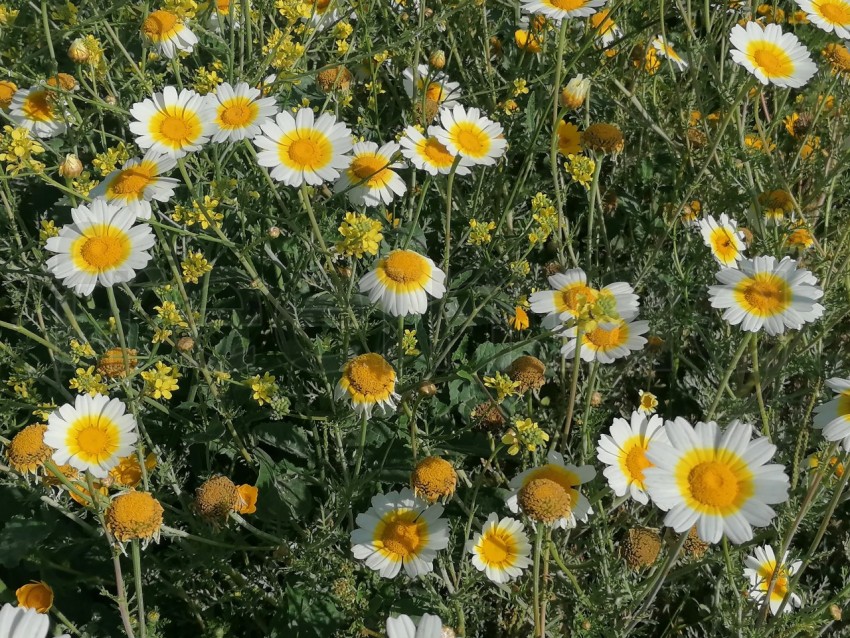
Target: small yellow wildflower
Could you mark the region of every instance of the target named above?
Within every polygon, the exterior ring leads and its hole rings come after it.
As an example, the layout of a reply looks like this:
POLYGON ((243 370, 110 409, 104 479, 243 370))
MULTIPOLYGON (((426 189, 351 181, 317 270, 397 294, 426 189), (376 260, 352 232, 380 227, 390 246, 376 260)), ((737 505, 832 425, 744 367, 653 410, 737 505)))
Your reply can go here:
POLYGON ((336 249, 340 254, 351 257, 362 258, 364 254, 377 255, 380 243, 384 237, 381 232, 382 226, 380 222, 370 219, 367 215, 348 212, 338 230, 342 238, 336 245, 336 249))
POLYGON ((197 284, 200 278, 212 270, 212 266, 204 256, 202 252, 192 252, 181 262, 181 266, 184 282, 197 284))
POLYGON ((78 22, 78 7, 71 2, 69 0, 51 12, 51 18, 56 21, 71 26, 75 26, 78 22))
POLYGON ((497 371, 494 377, 484 377, 484 386, 495 390, 497 395, 496 400, 501 403, 505 398, 517 394, 520 383, 514 381, 507 375, 497 371))
POLYGON ((84 171, 79 178, 72 181, 71 186, 76 192, 83 196, 88 196, 93 188, 98 185, 98 181, 91 178, 91 175, 89 171, 84 171))
POLYGON ((117 165, 126 162, 130 157, 130 151, 126 144, 122 140, 117 146, 109 148, 105 151, 96 155, 91 163, 97 170, 100 175, 106 175, 116 169, 117 165))
MULTIPOLYGON (((828 466, 833 468, 833 473, 837 478, 841 478, 844 474, 845 468, 837 456, 833 456, 829 459, 828 466)), ((815 469, 819 467, 821 462, 817 454, 813 454, 808 457, 808 465, 810 469, 815 469)))
POLYGON ((173 392, 179 389, 177 380, 181 376, 175 366, 169 366, 157 360, 155 370, 148 369, 140 373, 145 383, 144 393, 154 399, 160 399, 171 400, 173 392))
POLYGON ((339 40, 344 40, 348 38, 353 32, 353 28, 349 22, 345 21, 340 21, 334 26, 333 33, 335 38, 339 40))
POLYGON ((58 236, 59 230, 55 224, 52 220, 42 220, 40 223, 39 233, 39 237, 40 241, 44 242, 48 239, 52 237, 58 236))
POLYGON ((154 309, 156 311, 161 324, 165 327, 170 327, 174 326, 188 328, 188 324, 174 302, 170 301, 163 301, 160 306, 155 306, 154 309))
POLYGON ((213 92, 225 80, 220 76, 215 68, 201 67, 196 72, 193 87, 199 94, 207 94, 213 92))
POLYGON ((171 337, 172 331, 168 329, 161 328, 157 328, 152 339, 152 343, 163 343, 167 341, 171 337))
POLYGON ((103 380, 102 375, 95 372, 95 366, 93 365, 86 368, 77 368, 75 376, 69 382, 69 386, 72 390, 76 390, 78 394, 107 394, 107 387, 103 380))
POLYGON ((267 403, 271 403, 279 388, 276 382, 276 377, 265 372, 262 377, 255 375, 249 379, 249 384, 252 391, 252 398, 261 406, 267 403))
POLYGON ((4 134, 0 140, 0 161, 6 163, 5 170, 8 174, 16 175, 25 170, 30 170, 36 173, 44 171, 44 164, 33 157, 42 153, 46 150, 38 141, 31 137, 26 128, 8 126, 3 126, 4 134))
POLYGON ((10 8, 5 4, 0 5, 0 26, 7 26, 11 24, 16 18, 19 14, 19 10, 10 8))
POLYGON ((517 97, 524 94, 528 94, 529 90, 527 80, 523 78, 518 78, 513 81, 513 96, 517 97))
POLYGON ((305 49, 303 45, 294 41, 290 32, 285 33, 279 29, 275 29, 268 38, 266 44, 262 50, 264 56, 272 55, 270 65, 276 69, 284 69, 289 70, 295 67, 299 59, 304 53, 305 49))
POLYGON ((6 385, 12 388, 12 390, 16 395, 22 399, 29 399, 35 383, 35 379, 29 376, 15 375, 6 380, 6 385))
POLYGON ((658 405, 657 396, 650 392, 646 392, 642 390, 639 390, 639 401, 638 412, 647 415, 654 414, 658 405))
POLYGON ((525 309, 521 305, 517 305, 514 310, 514 314, 509 318, 508 324, 514 329, 518 331, 522 331, 528 329, 530 325, 529 317, 525 309))
POLYGON ((514 422, 514 427, 509 429, 502 439, 503 444, 509 445, 508 452, 511 455, 517 455, 523 448, 530 452, 536 451, 538 447, 543 446, 549 439, 549 435, 539 428, 539 424, 528 418, 523 420, 518 418, 514 422))
POLYGON ((214 224, 217 228, 221 226, 221 222, 224 218, 223 214, 216 211, 216 209, 219 205, 219 200, 206 195, 202 203, 194 200, 190 209, 181 205, 176 206, 171 216, 174 221, 184 222, 188 228, 198 223, 204 231, 214 224))
POLYGON ((530 274, 530 263, 525 259, 520 259, 509 263, 509 269, 512 275, 516 278, 524 278, 530 274))
POLYGON ((578 183, 587 189, 589 189, 596 167, 596 163, 592 158, 580 155, 568 154, 565 166, 565 170, 571 177, 573 181, 578 183))
POLYGON ((225 371, 215 370, 212 374, 214 381, 217 386, 221 386, 227 381, 231 380, 231 374, 225 371))
POLYGON ((75 363, 79 362, 80 359, 87 358, 92 358, 96 356, 95 350, 93 348, 88 342, 82 343, 73 338, 70 341, 70 346, 72 358, 75 363))
POLYGON ((468 240, 469 244, 478 246, 488 244, 492 241, 492 236, 490 231, 494 230, 496 226, 495 222, 491 221, 482 223, 473 218, 469 222, 470 232, 468 240))
POLYGON ((164 0, 161 8, 174 14, 175 14, 182 19, 191 19, 195 17, 199 7, 196 0, 164 0))
POLYGON ((418 341, 416 337, 416 330, 411 330, 405 329, 402 339, 402 348, 405 355, 416 356, 420 354, 420 350, 418 348, 418 341))

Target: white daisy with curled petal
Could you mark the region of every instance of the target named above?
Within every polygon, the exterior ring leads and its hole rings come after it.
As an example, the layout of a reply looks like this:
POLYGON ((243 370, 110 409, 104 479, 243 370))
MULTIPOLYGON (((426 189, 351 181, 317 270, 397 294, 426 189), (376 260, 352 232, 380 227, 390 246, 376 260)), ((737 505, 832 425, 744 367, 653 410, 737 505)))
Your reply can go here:
MULTIPOLYGON (((447 108, 454 107, 461 95, 460 84, 449 80, 448 76, 444 72, 434 71, 427 65, 419 64, 417 68, 416 96, 418 100, 427 99, 435 102, 439 105, 447 108)), ((403 71, 403 83, 405 91, 408 97, 413 99, 414 75, 412 68, 408 68, 403 71)))
POLYGON ((850 379, 844 379, 835 377, 826 381, 826 385, 835 392, 836 396, 826 403, 815 408, 814 427, 823 430, 824 438, 830 441, 840 441, 846 452, 850 450, 850 379))
POLYGON ((252 142, 259 148, 258 161, 261 166, 271 168, 271 178, 296 187, 306 183, 315 186, 338 179, 341 170, 347 168, 350 162, 349 154, 353 145, 350 129, 329 113, 322 113, 317 120, 311 108, 300 108, 295 115, 285 111, 277 114, 274 120, 261 125, 262 134, 255 137, 252 142))
MULTIPOLYGON (((648 331, 650 324, 646 321, 628 321, 621 319, 613 319, 608 321, 593 322, 582 332, 581 359, 587 362, 597 361, 604 364, 612 363, 616 360, 628 356, 631 352, 641 350, 648 341, 642 335, 648 331)), ((569 359, 574 356, 577 340, 577 328, 573 326, 563 330, 559 333, 570 340, 561 349, 562 354, 569 359)))
POLYGON ((646 505, 649 500, 644 484, 645 478, 644 471, 652 465, 645 453, 653 441, 668 442, 661 417, 657 415, 648 418, 638 411, 634 411, 629 422, 622 418, 615 418, 608 434, 601 434, 597 449, 597 458, 607 466, 603 472, 611 488, 618 497, 628 495, 635 500, 646 505))
POLYGON ((399 144, 392 142, 387 143, 380 147, 372 142, 360 142, 353 145, 349 166, 342 173, 334 188, 337 193, 346 192, 350 201, 355 205, 368 206, 377 206, 390 203, 395 197, 403 195, 406 191, 406 184, 393 169, 403 168, 405 164, 391 161, 399 150, 399 144))
POLYGON ((799 88, 806 84, 817 72, 817 67, 807 50, 792 33, 783 33, 781 27, 776 24, 769 24, 764 27, 755 22, 748 22, 745 27, 737 25, 731 30, 730 39, 733 48, 731 54, 734 61, 749 71, 764 85, 771 84, 782 87, 799 88))
POLYGON ((384 311, 394 316, 419 315, 426 313, 429 295, 437 299, 441 298, 445 293, 445 273, 430 258, 410 250, 394 250, 390 254, 378 261, 374 269, 364 275, 359 284, 360 291, 369 295, 370 302, 379 303, 384 311))
POLYGON ((704 219, 697 222, 704 242, 710 249, 716 261, 723 266, 731 268, 737 268, 737 262, 744 257, 745 245, 743 233, 737 229, 737 222, 729 217, 725 213, 720 215, 719 222, 709 215, 704 219))
POLYGON ((678 71, 684 71, 688 66, 688 62, 677 53, 670 44, 666 41, 662 35, 657 35, 653 40, 651 44, 659 56, 669 58, 678 71))
POLYGON ((152 97, 133 105, 130 109, 130 115, 135 119, 129 123, 130 130, 137 136, 135 142, 140 148, 151 149, 176 159, 201 149, 215 130, 214 120, 215 116, 214 110, 205 97, 191 90, 183 89, 178 92, 174 86, 167 86, 160 92, 154 93, 152 97))
MULTIPOLYGON (((457 156, 449 151, 437 138, 435 134, 440 127, 431 126, 428 130, 428 137, 426 137, 413 126, 408 126, 400 140, 401 153, 407 159, 419 170, 423 170, 433 176, 440 174, 449 174, 457 156)), ((455 174, 460 176, 469 174, 473 162, 461 156, 455 169, 455 174)))
POLYGON ((846 40, 850 38, 850 2, 846 0, 795 0, 800 9, 804 11, 812 24, 829 33, 834 31, 837 36, 846 40))
POLYGON ((522 575, 523 571, 531 565, 531 547, 522 522, 507 516, 500 520, 496 513, 491 513, 484 524, 481 533, 476 533, 473 539, 467 542, 467 551, 473 555, 471 561, 478 571, 483 571, 490 580, 497 583, 505 583, 522 575))
POLYGON ((606 0, 521 0, 521 10, 527 13, 544 15, 554 22, 559 22, 564 19, 586 17, 593 15, 601 7, 605 4, 606 0))
POLYGON ((799 595, 789 590, 789 582, 792 576, 797 573, 802 565, 802 560, 788 561, 788 552, 786 551, 778 565, 773 547, 767 545, 755 547, 752 554, 746 556, 744 574, 750 581, 750 588, 749 597, 764 606, 771 580, 773 584, 769 604, 769 609, 774 616, 778 613, 783 600, 788 596, 788 601, 783 609, 783 613, 788 613, 801 606, 802 601, 799 595))
POLYGON ((153 149, 149 149, 143 158, 133 158, 124 163, 122 167, 111 172, 89 193, 92 198, 103 197, 106 201, 131 209, 138 219, 150 219, 152 212, 150 201, 166 202, 170 200, 180 182, 176 179, 162 176, 176 166, 176 160, 153 149))
POLYGON ((493 165, 505 152, 507 145, 502 126, 486 117, 476 108, 465 109, 462 105, 456 103, 455 107, 442 109, 439 114, 442 127, 433 127, 433 134, 451 153, 466 158, 475 164, 486 165, 493 165))
POLYGON ((56 254, 47 260, 46 266, 66 287, 73 288, 78 295, 90 295, 98 283, 106 287, 132 280, 135 276, 136 271, 146 266, 151 257, 147 251, 155 244, 154 236, 148 224, 135 224, 136 214, 133 209, 114 205, 97 198, 87 206, 83 205, 70 209, 74 223, 60 229, 58 236, 49 238, 45 244, 46 250, 56 254))
POLYGON ((424 614, 416 624, 409 616, 403 614, 396 617, 388 617, 386 622, 387 638, 441 638, 443 627, 441 619, 438 616, 430 614, 424 614))
POLYGON ((438 504, 431 505, 414 495, 411 489, 406 488, 398 492, 394 491, 373 496, 369 510, 356 517, 357 528, 351 533, 352 552, 355 558, 364 561, 365 565, 385 578, 394 578, 403 569, 409 577, 414 578, 433 571, 433 562, 438 551, 447 547, 449 538, 447 522, 441 518, 443 507, 438 504))
POLYGON ((100 394, 77 395, 74 404, 64 404, 50 414, 43 442, 54 449, 53 460, 57 465, 69 465, 81 471, 87 471, 97 478, 105 478, 111 469, 117 466, 122 458, 134 451, 134 445, 138 438, 135 418, 126 412, 126 406, 119 399, 112 399, 100 394))
MULTIPOLYGON (((0 638, 47 638, 49 631, 49 614, 37 613, 35 609, 19 607, 15 607, 7 603, 0 608, 0 638)), ((56 638, 70 638, 70 634, 64 634, 56 638)))
POLYGON ((59 95, 43 87, 32 87, 28 89, 19 89, 13 94, 9 108, 9 116, 16 125, 30 131, 33 136, 40 138, 51 138, 63 133, 67 130, 66 121, 59 100, 59 95))
POLYGON ((697 535, 705 542, 717 544, 725 534, 736 545, 753 539, 753 527, 769 526, 776 513, 769 505, 787 502, 789 481, 782 465, 767 463, 776 453, 776 447, 765 436, 752 440, 752 426, 734 420, 724 431, 714 422, 698 422, 695 427, 680 417, 664 426, 669 442, 653 441, 646 451, 646 457, 653 466, 645 469, 645 488, 653 502, 666 513, 664 524, 679 533, 685 533, 696 524, 697 535))
POLYGON ((755 332, 763 329, 770 335, 782 334, 787 329, 800 329, 806 323, 813 322, 822 316, 825 308, 816 301, 824 295, 811 271, 798 267, 798 261, 786 256, 779 263, 773 256, 760 256, 753 259, 743 259, 738 262, 738 269, 723 268, 715 275, 721 285, 708 287, 712 307, 726 310, 722 317, 732 325, 740 325, 744 331, 755 332))
POLYGON ((165 57, 170 59, 175 57, 179 51, 191 52, 198 41, 197 37, 177 14, 167 10, 160 9, 152 12, 147 16, 142 25, 141 32, 157 52, 165 57))
POLYGON ((261 126, 269 121, 278 111, 275 98, 263 98, 259 89, 250 87, 246 82, 237 83, 235 87, 226 82, 219 85, 214 93, 208 94, 207 99, 214 112, 213 128, 214 132, 211 139, 213 142, 238 141, 258 135, 261 131, 261 126))

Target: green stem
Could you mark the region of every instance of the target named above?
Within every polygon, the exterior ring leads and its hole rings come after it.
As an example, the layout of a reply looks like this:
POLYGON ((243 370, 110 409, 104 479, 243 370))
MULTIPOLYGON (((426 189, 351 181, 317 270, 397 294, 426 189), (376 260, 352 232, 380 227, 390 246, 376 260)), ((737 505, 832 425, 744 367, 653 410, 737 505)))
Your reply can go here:
POLYGON ((143 595, 142 574, 140 552, 140 540, 133 540, 131 548, 133 564, 135 588, 139 627, 140 638, 146 638, 146 621, 143 595))
POLYGON ((566 44, 566 35, 570 22, 562 19, 558 36, 557 55, 555 62, 555 77, 553 87, 550 151, 550 166, 554 183, 554 188, 558 217, 558 247, 560 264, 564 263, 563 247, 567 243, 566 239, 568 234, 568 222, 564 214, 564 200, 561 188, 561 182, 557 160, 559 149, 558 150, 559 99, 561 88, 562 63, 566 44))
POLYGON ((355 477, 359 476, 365 451, 368 417, 364 412, 361 419, 361 424, 360 437, 357 456, 355 464, 354 473, 355 477))
MULTIPOLYGON (((562 437, 562 449, 566 448, 567 443, 574 414, 577 388, 581 359, 581 347, 583 339, 583 331, 581 326, 576 326, 576 345, 573 362, 573 367, 570 385, 568 402, 562 437)), ((556 441, 553 441, 553 449, 556 441)))
POLYGON ((753 333, 753 337, 750 342, 750 349, 752 361, 752 366, 757 400, 762 421, 762 434, 770 439, 770 430, 768 416, 765 405, 763 396, 761 380, 759 368, 758 349, 758 337, 757 333, 753 333))
POLYGON ((732 374, 739 362, 750 341, 753 337, 753 333, 748 332, 743 338, 721 380, 715 397, 705 417, 707 421, 712 420, 718 406, 732 374))
POLYGON ((592 266, 592 262, 594 245, 593 238, 594 224, 596 204, 595 204, 598 192, 601 169, 603 161, 603 156, 599 155, 594 155, 595 165, 589 196, 589 201, 587 223, 587 252, 586 261, 587 267, 592 266))
POLYGON ((541 623, 540 592, 540 574, 541 550, 544 532, 544 525, 538 521, 537 526, 534 550, 533 577, 533 598, 534 636, 543 636, 543 631, 541 623))

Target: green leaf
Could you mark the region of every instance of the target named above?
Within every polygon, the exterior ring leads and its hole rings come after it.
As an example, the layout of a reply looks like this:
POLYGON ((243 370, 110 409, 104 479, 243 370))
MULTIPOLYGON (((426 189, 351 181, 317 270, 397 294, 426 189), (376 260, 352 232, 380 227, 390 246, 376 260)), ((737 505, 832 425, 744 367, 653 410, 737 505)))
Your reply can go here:
POLYGON ((51 529, 49 525, 43 521, 25 518, 21 516, 15 516, 7 522, 0 533, 0 564, 10 568, 18 565, 23 557, 41 543, 50 533, 51 529))

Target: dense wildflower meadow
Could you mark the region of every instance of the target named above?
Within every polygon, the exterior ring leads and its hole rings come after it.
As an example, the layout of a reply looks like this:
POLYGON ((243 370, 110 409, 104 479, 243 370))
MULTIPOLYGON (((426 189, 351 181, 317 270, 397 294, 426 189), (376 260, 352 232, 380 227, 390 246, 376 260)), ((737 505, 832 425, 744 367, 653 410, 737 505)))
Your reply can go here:
POLYGON ((4 0, 0 13, 0 638, 89 637, 314 638, 803 637, 850 635, 850 179, 850 0, 197 0, 4 0))

